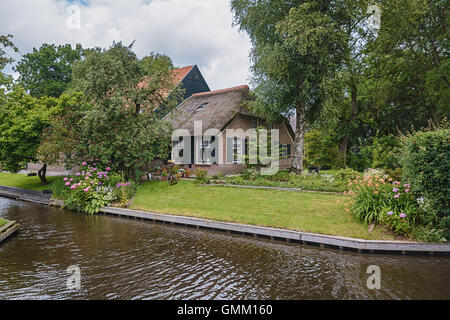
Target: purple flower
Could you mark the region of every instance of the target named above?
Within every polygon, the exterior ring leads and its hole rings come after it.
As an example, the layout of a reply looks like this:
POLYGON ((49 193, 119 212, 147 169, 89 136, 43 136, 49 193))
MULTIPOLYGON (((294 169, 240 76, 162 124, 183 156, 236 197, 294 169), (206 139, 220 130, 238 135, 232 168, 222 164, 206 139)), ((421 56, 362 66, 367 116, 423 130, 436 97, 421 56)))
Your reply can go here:
POLYGON ((112 169, 110 167, 105 167, 107 168, 104 170, 109 171, 112 169))
POLYGON ((73 180, 73 178, 70 178, 72 179, 68 180, 72 182, 73 180))
POLYGON ((82 173, 78 172, 77 171, 76 176, 80 176, 81 174, 82 173))
POLYGON ((406 187, 410 187, 410 184, 405 184, 402 186, 406 187))
POLYGON ((396 193, 400 190, 398 188, 394 188, 391 190, 395 193, 396 193))
POLYGON ((86 177, 85 180, 89 180, 89 177, 86 177))
POLYGON ((395 195, 394 196, 395 199, 399 198, 400 194, 397 194, 395 195))
POLYGON ((87 165, 87 162, 83 161, 82 164, 83 166, 87 165))
POLYGON ((66 186, 70 186, 70 182, 66 182, 65 184, 66 186))
POLYGON ((82 190, 85 192, 88 192, 90 188, 88 187, 82 190))
POLYGON ((400 213, 399 217, 401 218, 405 218, 406 216, 406 214, 402 213, 400 213))
POLYGON ((78 186, 74 185, 73 185, 69 188, 74 189, 78 186))
POLYGON ((393 211, 391 211, 387 212, 388 215, 392 215, 393 213, 393 211))
POLYGON ((123 184, 119 183, 115 186, 118 188, 122 186, 121 185, 123 184))
POLYGON ((394 180, 393 185, 398 185, 401 183, 397 181, 395 181, 394 180))
POLYGON ((66 177, 62 180, 66 181, 70 180, 66 177))
POLYGON ((409 192, 409 189, 407 189, 403 190, 407 193, 409 192))

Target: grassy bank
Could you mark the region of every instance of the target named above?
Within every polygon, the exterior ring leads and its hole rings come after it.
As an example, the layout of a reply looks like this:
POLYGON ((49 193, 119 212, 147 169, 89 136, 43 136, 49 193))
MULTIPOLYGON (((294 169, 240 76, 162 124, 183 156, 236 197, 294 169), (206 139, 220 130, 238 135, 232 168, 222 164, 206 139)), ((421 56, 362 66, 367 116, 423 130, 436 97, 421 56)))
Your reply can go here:
POLYGON ((0 219, 0 227, 6 224, 8 222, 6 220, 0 219))
POLYGON ((52 182, 61 177, 47 177, 48 184, 42 184, 38 176, 30 176, 30 177, 25 174, 16 174, 0 172, 0 185, 8 186, 39 191, 45 190, 46 189, 50 189, 50 185, 52 182))
POLYGON ((367 227, 362 224, 347 211, 349 198, 341 195, 314 193, 248 189, 218 187, 198 186, 189 181, 180 181, 176 186, 169 186, 167 182, 159 181, 151 181, 140 186, 130 208, 140 210, 162 213, 183 215, 220 221, 233 222, 288 229, 300 231, 368 239, 393 239, 392 235, 385 235, 377 228, 371 233, 367 232, 367 227))

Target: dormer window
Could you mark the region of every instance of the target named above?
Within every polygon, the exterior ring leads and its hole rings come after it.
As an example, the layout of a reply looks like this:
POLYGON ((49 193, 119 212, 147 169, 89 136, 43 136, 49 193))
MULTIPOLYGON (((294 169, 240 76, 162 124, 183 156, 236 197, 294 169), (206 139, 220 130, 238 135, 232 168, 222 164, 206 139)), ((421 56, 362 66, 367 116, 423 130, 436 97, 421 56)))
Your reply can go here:
POLYGON ((205 108, 205 106, 209 103, 207 102, 202 104, 195 110, 198 111, 199 111, 205 108))

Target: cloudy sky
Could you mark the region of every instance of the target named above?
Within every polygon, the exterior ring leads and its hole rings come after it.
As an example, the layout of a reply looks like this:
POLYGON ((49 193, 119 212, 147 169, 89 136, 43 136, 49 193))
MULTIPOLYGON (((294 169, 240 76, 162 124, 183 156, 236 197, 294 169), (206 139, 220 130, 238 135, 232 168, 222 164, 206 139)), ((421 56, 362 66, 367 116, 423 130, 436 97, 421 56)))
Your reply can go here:
POLYGON ((228 0, 53 0, 0 0, 0 34, 13 34, 13 41, 23 54, 31 51, 33 47, 40 47, 42 43, 67 44, 81 43, 85 47, 108 47, 115 41, 123 41, 126 45, 135 40, 134 50, 141 59, 153 51, 169 55, 176 66, 198 65, 202 73, 212 90, 249 83, 249 57, 250 43, 246 34, 238 31, 236 27, 232 27, 232 16, 228 0))

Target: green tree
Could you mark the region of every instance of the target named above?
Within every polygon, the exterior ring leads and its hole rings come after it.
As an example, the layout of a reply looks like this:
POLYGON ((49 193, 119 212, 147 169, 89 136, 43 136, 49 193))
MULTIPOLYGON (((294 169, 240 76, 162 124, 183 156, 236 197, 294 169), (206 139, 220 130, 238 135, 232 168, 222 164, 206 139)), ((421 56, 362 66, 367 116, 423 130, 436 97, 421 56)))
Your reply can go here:
POLYGON ((153 55, 154 63, 149 63, 150 58, 140 61, 132 51, 132 45, 126 47, 119 42, 112 45, 108 50, 94 49, 86 51, 86 59, 75 63, 73 70, 73 83, 70 89, 84 93, 82 103, 92 105, 84 111, 77 128, 79 141, 71 146, 70 154, 66 154, 66 162, 73 166, 75 159, 99 159, 98 162, 106 164, 110 161, 130 179, 139 179, 141 173, 155 157, 164 157, 168 154, 170 145, 170 128, 168 123, 159 119, 154 111, 161 103, 173 108, 176 99, 168 98, 167 94, 177 89, 174 83, 171 63, 156 63, 159 56, 153 55))
MULTIPOLYGON (((13 35, 7 34, 9 35, 0 35, 0 86, 8 86, 12 84, 12 77, 3 73, 4 68, 9 64, 13 62, 14 60, 9 56, 8 55, 6 50, 9 48, 18 53, 18 49, 11 40, 12 36, 13 35)), ((2 93, 4 89, 0 88, 0 93, 2 93)))
POLYGON ((321 108, 324 96, 322 86, 323 81, 332 74, 342 59, 344 52, 346 35, 340 24, 344 11, 340 10, 341 2, 333 2, 316 0, 278 1, 252 0, 232 0, 231 4, 235 19, 235 23, 239 25, 241 29, 247 32, 252 42, 253 47, 251 52, 253 77, 253 81, 256 86, 255 92, 258 98, 251 107, 255 112, 271 120, 281 114, 288 115, 296 112, 296 127, 292 165, 293 171, 300 172, 303 168, 304 142, 307 118, 314 120, 321 108))
MULTIPOLYGON (((5 170, 13 172, 18 172, 27 162, 34 162, 38 160, 37 154, 37 150, 42 138, 42 132, 49 124, 49 119, 50 115, 58 112, 57 103, 57 99, 45 97, 41 99, 35 98, 26 93, 24 89, 16 85, 13 90, 7 93, 4 102, 0 107, 0 166, 5 170)), ((46 183, 45 173, 46 169, 46 163, 39 172, 39 176, 42 182, 46 183)))
POLYGON ((74 49, 70 44, 56 46, 53 44, 43 44, 39 49, 33 48, 32 52, 24 55, 15 68, 20 75, 18 81, 25 89, 29 90, 30 94, 35 97, 47 96, 54 97, 59 97, 67 88, 71 80, 72 68, 74 62, 81 60, 83 56, 83 50, 80 44, 77 44, 74 49))

